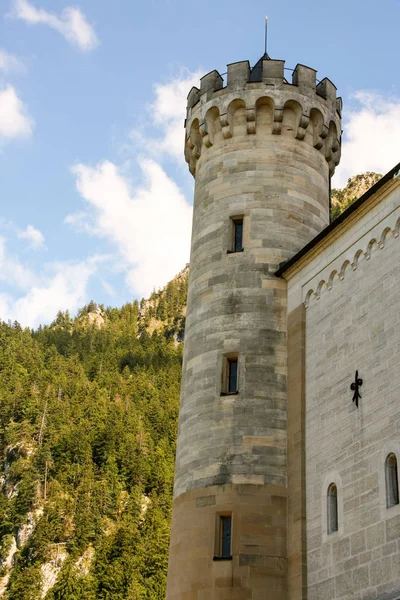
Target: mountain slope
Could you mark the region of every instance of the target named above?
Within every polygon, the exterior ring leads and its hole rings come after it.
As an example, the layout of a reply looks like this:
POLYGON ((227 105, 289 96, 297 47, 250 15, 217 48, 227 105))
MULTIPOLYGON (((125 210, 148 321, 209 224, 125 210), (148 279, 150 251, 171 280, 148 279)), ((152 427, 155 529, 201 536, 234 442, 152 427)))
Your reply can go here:
POLYGON ((21 329, 19 325, 0 324, 0 446, 2 462, 0 505, 1 567, 0 596, 9 600, 140 599, 158 600, 164 598, 169 536, 169 526, 180 381, 182 345, 176 340, 181 339, 186 299, 187 269, 161 291, 153 294, 149 302, 131 303, 119 309, 105 309, 90 302, 73 320, 67 313, 59 313, 54 323, 35 332, 21 329), (158 320, 157 329, 150 326, 156 315, 158 320))
POLYGON ((366 173, 353 176, 348 181, 347 185, 342 189, 332 189, 331 193, 332 211, 332 220, 334 220, 356 200, 360 197, 382 177, 382 175, 372 172, 366 172, 366 173))

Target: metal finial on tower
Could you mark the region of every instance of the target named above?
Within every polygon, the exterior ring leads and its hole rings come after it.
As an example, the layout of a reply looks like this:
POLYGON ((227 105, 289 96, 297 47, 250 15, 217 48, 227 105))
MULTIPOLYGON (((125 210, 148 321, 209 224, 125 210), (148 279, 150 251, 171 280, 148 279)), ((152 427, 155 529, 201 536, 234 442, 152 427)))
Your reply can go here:
POLYGON ((268 32, 268 16, 266 16, 265 19, 265 55, 268 55, 267 50, 268 32))

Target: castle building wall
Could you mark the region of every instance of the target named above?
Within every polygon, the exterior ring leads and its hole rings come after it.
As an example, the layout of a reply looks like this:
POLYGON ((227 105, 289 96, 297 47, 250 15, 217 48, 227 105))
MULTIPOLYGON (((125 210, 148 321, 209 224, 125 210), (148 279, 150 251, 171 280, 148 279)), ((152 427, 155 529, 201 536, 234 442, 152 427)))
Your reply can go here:
MULTIPOLYGON (((301 414, 302 392, 306 392, 304 427, 297 419, 299 447, 305 458, 305 511, 301 507, 301 494, 292 491, 302 518, 306 518, 306 534, 303 549, 307 561, 307 600, 358 599, 396 599, 400 597, 400 504, 387 507, 386 457, 393 452, 400 462, 400 181, 392 179, 285 274, 288 284, 289 321, 295 324, 288 335, 294 345, 301 329, 301 311, 305 319, 304 338, 297 342, 305 346, 305 381, 297 380, 300 387, 291 389, 288 402, 301 414), (329 533, 327 495, 331 483, 337 488, 338 529, 329 533), (357 369, 362 382, 358 408, 352 400, 353 392, 350 388, 357 369)), ((301 353, 294 353, 293 369, 301 360, 301 353)))
POLYGON ((204 77, 200 89, 189 94, 186 127, 186 158, 196 179, 188 298, 167 591, 167 600, 263 600, 271 593, 274 600, 288 599, 287 503, 287 301, 286 282, 274 276, 279 263, 291 257, 329 223, 329 176, 340 157, 340 117, 334 86, 326 80, 317 90, 314 70, 299 65, 291 85, 284 80, 283 61, 264 61, 263 81, 250 83, 248 62, 229 65, 227 88, 215 71, 204 77), (218 522, 225 516, 231 517, 231 556, 220 556, 218 522), (232 358, 238 361, 238 387, 231 394, 226 385, 227 369, 232 358), (243 219, 243 251, 233 251, 232 236, 234 222, 243 219))

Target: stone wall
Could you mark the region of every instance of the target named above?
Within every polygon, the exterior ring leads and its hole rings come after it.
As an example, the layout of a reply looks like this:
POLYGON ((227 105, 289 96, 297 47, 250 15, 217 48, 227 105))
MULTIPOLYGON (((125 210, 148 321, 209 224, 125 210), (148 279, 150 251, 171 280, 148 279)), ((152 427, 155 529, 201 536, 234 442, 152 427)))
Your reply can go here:
POLYGON ((400 183, 392 180, 379 193, 313 250, 311 258, 298 265, 289 277, 289 306, 291 311, 301 298, 306 307, 306 416, 305 433, 308 600, 400 598, 400 505, 386 508, 385 475, 385 460, 389 452, 395 452, 400 462, 400 183), (332 481, 338 487, 339 531, 327 534, 327 488, 332 481), (357 369, 363 381, 358 409, 352 399, 353 393, 350 389, 357 369))
POLYGON ((196 181, 184 353, 167 594, 168 600, 238 599, 262 600, 270 591, 277 600, 287 599, 287 524, 286 501, 287 469, 287 282, 274 276, 279 263, 291 257, 327 225, 329 218, 329 177, 340 157, 340 105, 333 84, 324 79, 317 87, 315 70, 299 65, 290 85, 284 77, 284 61, 264 61, 263 79, 251 82, 248 61, 228 66, 227 88, 222 88, 222 78, 215 71, 202 78, 200 90, 193 89, 188 98, 185 155, 196 181), (215 543, 215 517, 222 510, 232 514, 232 560, 213 561, 212 550, 215 543), (233 355, 238 358, 238 393, 227 394, 223 384, 224 363, 233 355), (243 251, 232 252, 232 221, 243 218, 243 251), (193 498, 206 498, 212 495, 217 503, 198 507, 193 498))
POLYGON ((244 485, 211 486, 205 489, 194 489, 179 496, 174 503, 172 527, 174 534, 171 541, 167 597, 171 600, 263 600, 272 592, 274 600, 285 600, 287 586, 286 541, 286 488, 282 486, 244 485), (215 541, 216 517, 227 512, 232 515, 232 560, 215 560, 215 541))
POLYGON ((286 485, 286 283, 273 275, 279 264, 292 256, 324 228, 329 223, 329 174, 340 157, 340 115, 337 111, 336 91, 332 83, 326 99, 317 88, 314 70, 301 66, 295 69, 302 83, 291 85, 284 81, 284 61, 264 61, 268 81, 248 83, 247 61, 228 66, 228 86, 221 90, 219 75, 214 71, 203 78, 198 102, 188 107, 186 155, 195 178, 195 193, 184 357, 174 493, 175 497, 191 488, 233 483, 286 485), (239 387, 237 396, 221 396, 221 378, 224 356, 237 352, 239 364, 239 387), (243 217, 243 252, 231 252, 232 218, 243 217))

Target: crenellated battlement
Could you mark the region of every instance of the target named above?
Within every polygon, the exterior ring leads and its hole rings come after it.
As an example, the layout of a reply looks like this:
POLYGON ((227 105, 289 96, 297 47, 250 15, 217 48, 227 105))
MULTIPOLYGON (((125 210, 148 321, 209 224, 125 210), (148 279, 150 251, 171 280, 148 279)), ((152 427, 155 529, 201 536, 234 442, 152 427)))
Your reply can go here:
POLYGON ((187 106, 185 156, 192 174, 195 175, 197 163, 202 153, 213 146, 243 135, 287 135, 310 144, 324 155, 329 165, 331 176, 340 160, 342 99, 336 96, 336 86, 327 78, 317 83, 316 70, 298 63, 292 74, 291 84, 285 77, 285 62, 281 60, 272 60, 263 56, 251 70, 249 60, 228 64, 226 87, 221 75, 215 69, 200 79, 200 89, 194 86, 188 95, 187 106))

